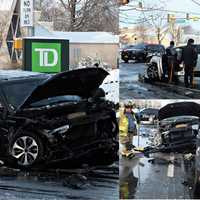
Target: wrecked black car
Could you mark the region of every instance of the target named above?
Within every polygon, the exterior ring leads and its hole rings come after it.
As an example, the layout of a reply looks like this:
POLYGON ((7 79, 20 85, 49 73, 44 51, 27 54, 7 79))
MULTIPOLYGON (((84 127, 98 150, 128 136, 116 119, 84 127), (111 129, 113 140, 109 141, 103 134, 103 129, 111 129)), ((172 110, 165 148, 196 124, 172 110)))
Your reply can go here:
POLYGON ((121 53, 121 59, 126 63, 130 62, 129 61, 129 60, 133 60, 141 62, 146 62, 148 54, 150 54, 164 52, 165 50, 164 46, 157 44, 148 44, 143 43, 135 45, 130 45, 123 49, 121 53))
POLYGON ((179 102, 175 103, 169 104, 160 109, 158 113, 159 125, 159 129, 157 134, 155 138, 155 143, 157 146, 159 150, 168 151, 187 151, 188 148, 191 153, 191 151, 195 151, 196 145, 196 137, 199 131, 200 105, 196 103, 192 102, 179 102))
POLYGON ((86 69, 81 69, 64 72, 53 75, 21 71, 0 71, 0 127, 1 131, 0 140, 0 158, 9 165, 14 165, 18 167, 27 168, 35 166, 65 161, 69 167, 73 162, 80 164, 110 164, 117 158, 118 144, 117 137, 118 131, 118 127, 115 114, 112 103, 104 99, 105 95, 104 91, 99 87, 109 73, 100 68, 88 68, 86 69))

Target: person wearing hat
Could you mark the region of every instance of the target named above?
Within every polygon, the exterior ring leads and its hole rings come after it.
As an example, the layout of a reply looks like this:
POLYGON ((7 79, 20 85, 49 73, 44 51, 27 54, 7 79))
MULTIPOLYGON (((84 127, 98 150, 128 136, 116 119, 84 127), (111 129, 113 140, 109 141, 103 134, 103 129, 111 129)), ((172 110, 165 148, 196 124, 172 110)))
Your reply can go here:
POLYGON ((184 65, 185 72, 184 77, 184 82, 186 87, 192 87, 193 85, 193 71, 196 66, 198 57, 197 51, 194 45, 194 41, 193 39, 189 39, 186 47, 184 47, 183 51, 182 58, 184 65), (188 80, 189 78, 189 82, 188 80))
POLYGON ((129 104, 126 104, 125 103, 123 112, 120 113, 119 127, 120 135, 120 143, 124 145, 122 152, 127 152, 132 150, 135 146, 132 144, 133 140, 133 136, 137 135, 137 120, 135 115, 133 111, 133 104, 130 102, 127 103, 129 104))

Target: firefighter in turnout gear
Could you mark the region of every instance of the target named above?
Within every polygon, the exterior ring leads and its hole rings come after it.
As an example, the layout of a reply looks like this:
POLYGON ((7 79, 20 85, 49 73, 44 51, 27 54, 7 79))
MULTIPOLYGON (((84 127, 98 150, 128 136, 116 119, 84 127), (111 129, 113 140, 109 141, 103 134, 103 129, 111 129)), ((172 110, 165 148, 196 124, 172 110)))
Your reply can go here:
POLYGON ((137 122, 136 117, 133 111, 133 104, 130 102, 128 102, 128 103, 124 105, 124 109, 120 111, 119 129, 120 135, 120 143, 122 147, 121 150, 121 154, 130 158, 134 156, 133 151, 131 150, 133 150, 135 146, 132 144, 133 140, 133 136, 137 135, 137 122))

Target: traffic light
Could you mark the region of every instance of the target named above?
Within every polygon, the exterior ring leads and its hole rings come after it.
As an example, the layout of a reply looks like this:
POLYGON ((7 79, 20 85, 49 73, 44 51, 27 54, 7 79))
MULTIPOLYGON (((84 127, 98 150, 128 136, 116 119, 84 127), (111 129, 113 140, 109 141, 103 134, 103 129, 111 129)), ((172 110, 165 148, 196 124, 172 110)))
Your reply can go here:
POLYGON ((190 18, 189 13, 186 14, 186 19, 189 20, 190 18))
POLYGON ((121 5, 125 5, 129 3, 129 0, 119 0, 119 4, 121 5))
POLYGON ((138 2, 140 3, 138 4, 139 8, 141 8, 142 10, 143 6, 142 2, 138 2))
POLYGON ((167 21, 169 24, 170 20, 170 14, 168 14, 167 17, 167 21))

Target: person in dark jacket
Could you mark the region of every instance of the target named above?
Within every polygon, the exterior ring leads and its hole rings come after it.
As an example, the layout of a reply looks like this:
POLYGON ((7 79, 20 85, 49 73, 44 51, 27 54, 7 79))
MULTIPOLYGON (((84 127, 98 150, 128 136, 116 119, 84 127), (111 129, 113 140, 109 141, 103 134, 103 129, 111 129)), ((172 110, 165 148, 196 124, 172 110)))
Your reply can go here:
POLYGON ((175 63, 176 55, 175 44, 173 40, 172 42, 171 40, 170 45, 166 50, 166 52, 168 67, 168 78, 169 82, 172 82, 174 79, 174 75, 175 65, 174 67, 175 63))
POLYGON ((197 62, 197 60, 198 56, 197 51, 194 45, 194 41, 193 39, 189 39, 186 47, 184 47, 183 52, 182 58, 183 60, 185 72, 184 78, 184 82, 186 87, 193 86, 193 71, 196 66, 197 62), (188 78, 190 79, 190 83, 188 82, 188 78))

